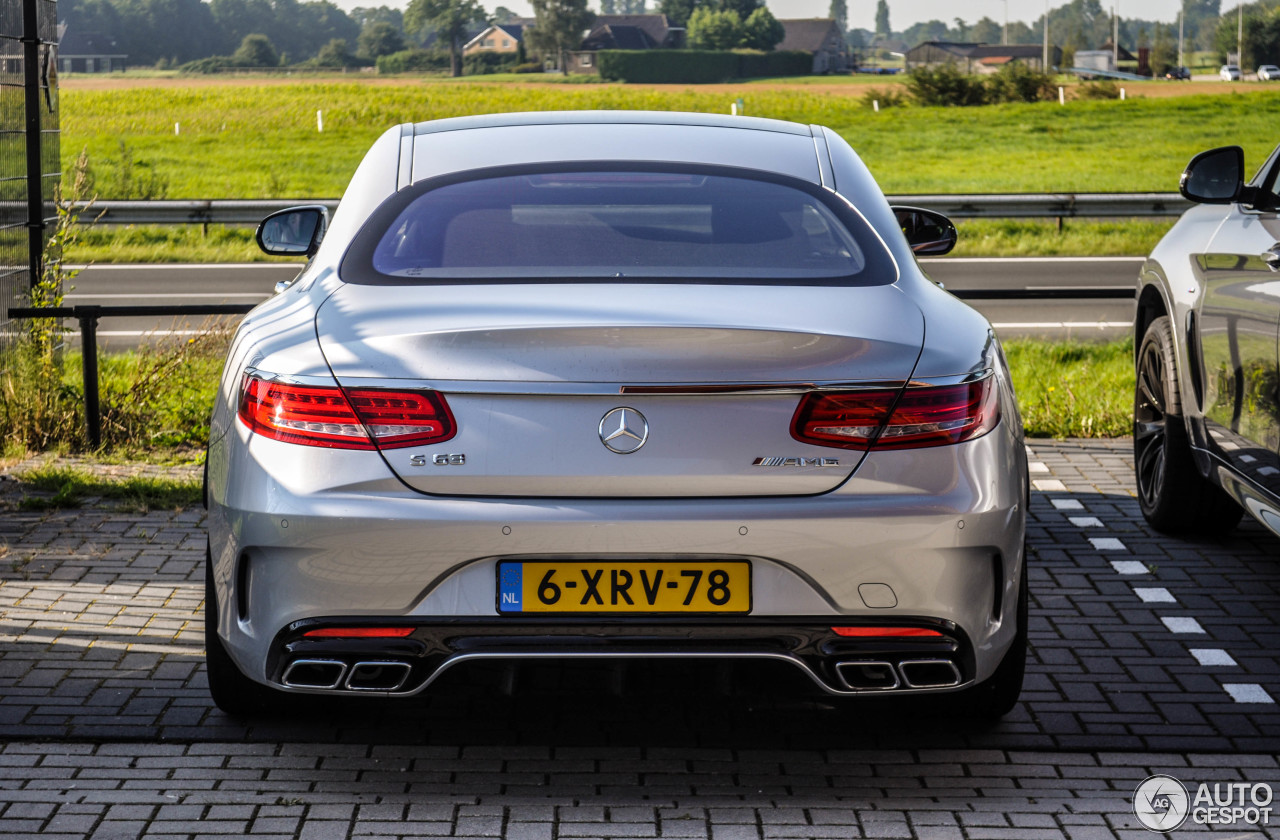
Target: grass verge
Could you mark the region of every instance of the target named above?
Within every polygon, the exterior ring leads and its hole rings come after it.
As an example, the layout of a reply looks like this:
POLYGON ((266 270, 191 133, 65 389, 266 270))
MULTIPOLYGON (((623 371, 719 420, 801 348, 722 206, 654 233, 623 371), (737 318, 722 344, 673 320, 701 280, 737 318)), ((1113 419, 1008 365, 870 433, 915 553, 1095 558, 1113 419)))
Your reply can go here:
POLYGON ((31 510, 46 510, 80 506, 87 499, 94 497, 115 501, 120 509, 135 512, 145 512, 152 509, 179 510, 202 504, 202 484, 200 480, 145 476, 133 476, 121 478, 105 478, 97 477, 84 470, 71 467, 41 467, 19 473, 18 478, 28 488, 42 495, 24 495, 18 503, 20 508, 31 510))
POLYGON ((1078 437, 1091 438, 1127 436, 1132 433, 1134 377, 1132 340, 1107 343, 1051 342, 1012 340, 1004 344, 1026 433, 1030 437, 1078 437))

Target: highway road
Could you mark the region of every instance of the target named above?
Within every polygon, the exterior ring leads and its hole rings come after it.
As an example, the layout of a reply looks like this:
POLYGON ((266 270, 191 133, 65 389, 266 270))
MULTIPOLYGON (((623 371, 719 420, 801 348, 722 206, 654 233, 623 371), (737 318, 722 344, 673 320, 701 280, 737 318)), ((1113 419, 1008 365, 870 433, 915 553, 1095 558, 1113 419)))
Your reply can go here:
MULTIPOLYGON (((269 297, 276 282, 292 278, 300 268, 292 264, 234 264, 226 265, 96 265, 84 269, 73 281, 74 289, 65 296, 65 304, 131 305, 253 303, 269 297)), ((948 289, 1132 288, 1143 259, 1134 257, 996 258, 942 258, 922 260, 925 270, 948 289)), ((1028 336, 1095 339, 1122 337, 1132 319, 1133 303, 1125 300, 976 301, 974 305, 991 319, 1003 337, 1028 336)), ((138 344, 149 336, 185 334, 201 329, 203 319, 164 319, 106 318, 99 325, 100 344, 105 348, 120 349, 138 344)))

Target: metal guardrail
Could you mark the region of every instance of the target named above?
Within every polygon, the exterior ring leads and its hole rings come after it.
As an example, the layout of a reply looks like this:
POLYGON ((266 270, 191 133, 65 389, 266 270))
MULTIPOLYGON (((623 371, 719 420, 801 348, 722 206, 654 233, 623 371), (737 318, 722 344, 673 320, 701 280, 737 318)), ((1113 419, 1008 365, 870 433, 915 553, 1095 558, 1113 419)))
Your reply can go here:
MULTIPOLYGON (((101 416, 98 367, 97 324, 101 317, 149 317, 211 315, 243 315, 251 311, 257 304, 196 304, 192 305, 166 305, 116 306, 82 305, 70 307, 11 307, 6 311, 9 319, 54 318, 73 318, 79 320, 82 346, 82 368, 86 430, 90 445, 97 449, 101 444, 101 416)), ((974 289, 952 291, 957 297, 970 300, 1004 299, 1131 299, 1135 296, 1132 288, 1084 288, 1000 290, 974 289)))
MULTIPOLYGON (((1121 217, 1177 217, 1193 205, 1177 193, 1063 193, 1059 194, 1010 194, 888 195, 889 203, 921 207, 939 212, 953 218, 1058 218, 1121 217)), ((103 224, 119 225, 140 224, 200 224, 255 225, 272 212, 301 204, 323 204, 333 211, 339 203, 336 199, 306 199, 278 200, 170 200, 78 202, 76 207, 103 224)))

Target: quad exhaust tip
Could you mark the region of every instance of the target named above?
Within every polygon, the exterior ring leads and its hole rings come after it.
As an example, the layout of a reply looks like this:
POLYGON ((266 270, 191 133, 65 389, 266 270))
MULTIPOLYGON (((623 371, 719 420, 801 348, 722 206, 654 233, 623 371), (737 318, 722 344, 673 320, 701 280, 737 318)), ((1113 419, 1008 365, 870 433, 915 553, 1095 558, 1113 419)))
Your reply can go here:
POLYGON ((852 661, 836 663, 835 671, 847 689, 858 691, 880 691, 898 689, 901 684, 898 674, 891 663, 883 661, 852 661))
POLYGON ((409 678, 411 667, 408 663, 393 661, 363 661, 352 666, 344 686, 349 691, 372 691, 387 692, 399 690, 409 678))
POLYGON ((346 664, 338 660, 310 659, 299 659, 289 664, 280 680, 285 686, 293 688, 328 689, 336 689, 342 684, 342 680, 347 668, 346 664))
POLYGON ((952 661, 944 659, 903 660, 898 665, 906 686, 912 688, 937 688, 957 686, 962 680, 959 670, 952 661))
POLYGON ((955 663, 946 659, 903 660, 896 665, 887 661, 870 661, 864 660, 840 662, 834 666, 838 677, 847 689, 859 692, 890 691, 897 689, 920 689, 953 687, 961 684, 962 677, 955 663))
POLYGON ((390 692, 400 690, 409 679, 412 669, 410 663, 395 661, 361 661, 348 666, 344 661, 333 659, 300 659, 288 664, 280 681, 287 687, 324 690, 344 690, 356 692, 390 692))

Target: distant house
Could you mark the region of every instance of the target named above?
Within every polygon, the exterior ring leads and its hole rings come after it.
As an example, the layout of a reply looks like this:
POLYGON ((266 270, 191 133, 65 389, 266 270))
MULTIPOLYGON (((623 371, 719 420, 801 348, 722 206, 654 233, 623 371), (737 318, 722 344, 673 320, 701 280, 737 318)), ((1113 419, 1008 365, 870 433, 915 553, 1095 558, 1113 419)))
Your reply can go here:
MULTIPOLYGON (((1017 62, 1036 70, 1043 70, 1043 45, 1033 44, 999 45, 934 41, 926 41, 908 50, 905 55, 905 63, 908 70, 918 67, 934 67, 949 64, 969 73, 995 73, 1003 66, 1012 62, 1017 62)), ((1050 67, 1060 66, 1062 53, 1059 47, 1050 47, 1050 67)))
POLYGON ((595 17, 592 32, 588 34, 588 38, 602 28, 607 27, 615 31, 617 27, 630 27, 642 30, 654 43, 656 48, 681 48, 685 42, 685 29, 681 27, 673 27, 665 14, 618 14, 614 15, 600 14, 595 17))
POLYGON ((601 50, 636 50, 667 49, 683 47, 685 39, 685 28, 671 26, 666 14, 633 14, 629 15, 597 15, 592 29, 586 34, 578 50, 568 52, 568 65, 564 68, 566 73, 598 74, 597 52, 601 50))
POLYGON ((816 74, 849 73, 853 65, 848 44, 836 21, 830 18, 779 20, 785 31, 784 39, 775 47, 779 51, 803 51, 813 54, 812 72, 816 74))
POLYGON ((128 55, 120 52, 114 40, 99 33, 74 30, 64 24, 59 26, 58 71, 64 73, 96 73, 125 72, 128 55))
POLYGON ((470 39, 463 47, 462 52, 464 56, 489 52, 509 54, 518 54, 523 38, 524 26, 520 24, 492 24, 470 39))

